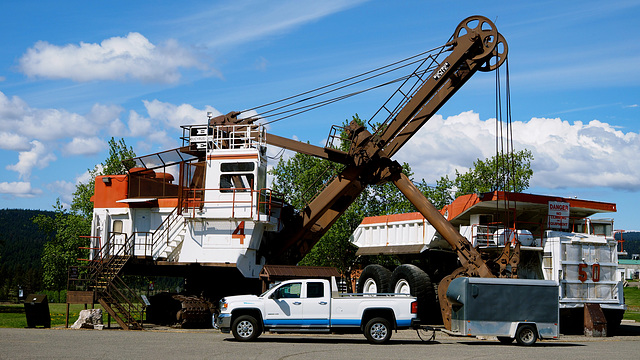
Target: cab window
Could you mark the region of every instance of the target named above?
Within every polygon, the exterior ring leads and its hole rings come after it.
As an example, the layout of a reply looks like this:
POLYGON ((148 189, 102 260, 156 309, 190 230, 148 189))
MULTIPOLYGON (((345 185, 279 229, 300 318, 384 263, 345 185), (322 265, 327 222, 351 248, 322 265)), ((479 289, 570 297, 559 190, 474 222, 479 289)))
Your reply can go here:
POLYGON ((276 297, 279 298, 300 298, 301 294, 301 287, 302 289, 301 283, 293 283, 282 286, 276 292, 276 297))
POLYGON ((320 298, 324 297, 324 283, 320 282, 311 282, 307 284, 307 298, 320 298))

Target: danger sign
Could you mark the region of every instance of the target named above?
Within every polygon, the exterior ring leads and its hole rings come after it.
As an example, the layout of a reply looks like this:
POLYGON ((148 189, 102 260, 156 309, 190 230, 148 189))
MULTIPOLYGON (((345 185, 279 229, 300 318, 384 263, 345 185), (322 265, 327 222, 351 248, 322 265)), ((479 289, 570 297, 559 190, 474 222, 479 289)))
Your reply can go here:
POLYGON ((569 221, 570 207, 569 203, 563 202, 554 202, 550 201, 548 211, 548 228, 553 229, 566 229, 569 225, 569 221))

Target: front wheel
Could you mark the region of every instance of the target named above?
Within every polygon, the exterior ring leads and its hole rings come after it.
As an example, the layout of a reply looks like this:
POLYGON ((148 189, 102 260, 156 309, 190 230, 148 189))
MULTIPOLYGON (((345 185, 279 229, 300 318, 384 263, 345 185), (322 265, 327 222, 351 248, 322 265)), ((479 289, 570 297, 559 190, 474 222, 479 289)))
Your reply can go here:
POLYGON ((537 340, 537 336, 536 327, 529 325, 523 325, 516 331, 516 340, 519 345, 526 346, 530 346, 534 344, 537 340))
POLYGON ((368 341, 372 344, 382 344, 388 341, 391 337, 391 329, 390 324, 388 320, 384 318, 377 317, 372 319, 368 321, 365 327, 364 334, 368 341))
POLYGON ((239 341, 251 341, 256 339, 260 334, 260 332, 257 321, 253 316, 247 315, 243 315, 234 320, 231 328, 233 336, 239 341))

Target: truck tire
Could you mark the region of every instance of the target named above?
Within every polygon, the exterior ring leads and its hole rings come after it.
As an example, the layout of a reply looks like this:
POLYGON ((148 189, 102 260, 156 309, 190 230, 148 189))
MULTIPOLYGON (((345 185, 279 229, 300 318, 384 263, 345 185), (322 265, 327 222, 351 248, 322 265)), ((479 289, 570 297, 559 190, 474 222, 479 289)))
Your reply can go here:
POLYGON ((364 334, 368 341, 372 344, 382 344, 386 342, 391 338, 392 330, 389 322, 387 319, 380 317, 376 317, 367 322, 366 326, 365 324, 364 334))
POLYGON ((432 324, 441 322, 441 317, 435 294, 434 289, 429 276, 422 270, 416 266, 411 264, 404 264, 397 267, 392 274, 389 292, 394 293, 402 293, 409 294, 416 297, 418 302, 418 317, 423 324, 432 324))
POLYGON ((256 339, 260 335, 261 331, 258 325, 257 321, 253 316, 249 315, 242 315, 237 318, 233 321, 231 329, 232 333, 236 340, 241 341, 251 341, 256 339))
POLYGON ((530 346, 534 344, 537 340, 537 331, 535 326, 529 325, 521 325, 516 332, 515 338, 518 344, 524 346, 530 346))
POLYGON ((388 291, 391 275, 391 271, 381 265, 375 264, 371 264, 364 268, 359 278, 356 291, 358 293, 381 293, 388 291))

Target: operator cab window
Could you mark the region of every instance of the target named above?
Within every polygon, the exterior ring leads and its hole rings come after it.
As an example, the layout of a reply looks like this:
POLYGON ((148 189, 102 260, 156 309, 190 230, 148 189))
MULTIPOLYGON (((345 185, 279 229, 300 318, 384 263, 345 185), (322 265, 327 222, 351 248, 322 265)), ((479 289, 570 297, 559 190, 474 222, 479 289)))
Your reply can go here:
POLYGON ((224 193, 227 192, 245 192, 249 191, 253 188, 254 180, 254 176, 253 172, 255 168, 255 164, 252 162, 241 162, 239 163, 222 163, 220 168, 221 172, 220 179, 220 191, 224 193))

